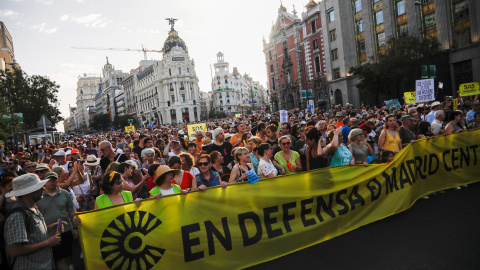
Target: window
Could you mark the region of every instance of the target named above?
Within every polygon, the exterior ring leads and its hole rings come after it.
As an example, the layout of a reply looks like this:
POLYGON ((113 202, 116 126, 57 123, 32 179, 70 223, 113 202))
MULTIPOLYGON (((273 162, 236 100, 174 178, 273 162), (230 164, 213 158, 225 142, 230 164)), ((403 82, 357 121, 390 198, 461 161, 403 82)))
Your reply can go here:
POLYGON ((405 0, 401 0, 396 3, 397 9, 397 16, 399 16, 405 14, 405 0))
POLYGON ((372 2, 376 3, 380 1, 381 0, 375 0, 372 2))
POLYGON ((174 88, 173 83, 170 83, 170 91, 174 91, 174 88))
POLYGON ((318 49, 318 40, 316 39, 314 39, 312 44, 313 46, 314 51, 316 49, 318 49))
POLYGON ((270 66, 270 72, 273 73, 274 73, 274 68, 272 63, 270 66))
POLYGON ((432 14, 425 15, 424 20, 425 18, 425 26, 426 30, 428 30, 436 28, 436 22, 435 13, 430 13, 432 14))
POLYGON ((355 0, 354 5, 355 3, 355 11, 356 13, 361 11, 362 9, 362 7, 361 0, 355 0))
POLYGON ((333 22, 335 18, 334 17, 334 10, 332 10, 327 13, 328 19, 329 22, 333 22))
POLYGON ((335 68, 337 69, 333 69, 333 79, 337 79, 340 78, 340 68, 335 68))
POLYGON ((315 68, 315 73, 317 73, 317 74, 321 72, 320 63, 320 58, 318 55, 317 58, 316 56, 314 60, 315 68))
POLYGON ((361 41, 357 42, 357 43, 359 54, 362 54, 366 52, 365 47, 365 41, 361 41))
POLYGON ((316 24, 315 20, 313 20, 310 22, 311 28, 311 33, 315 33, 316 31, 316 24))
POLYGON ((381 10, 375 13, 376 23, 378 25, 383 23, 384 22, 383 17, 383 10, 381 10))
POLYGON ((182 74, 181 67, 178 67, 178 74, 181 75, 182 74))
POLYGON ((272 60, 272 52, 270 49, 269 54, 269 60, 272 60))
POLYGON ((185 89, 184 86, 183 82, 179 82, 179 86, 180 90, 184 90, 185 89))
POLYGON ((181 102, 185 102, 186 101, 185 98, 185 94, 182 94, 181 97, 181 102))
POLYGON ((360 33, 364 31, 363 26, 363 19, 362 19, 356 22, 356 29, 357 33, 360 33))
POLYGON ((174 103, 175 101, 175 96, 173 95, 171 95, 171 102, 174 103))
POLYGON ((337 37, 336 34, 336 29, 334 29, 329 32, 329 36, 330 42, 335 41, 337 37))
POLYGON ((276 90, 275 81, 274 77, 271 78, 272 83, 271 87, 272 85, 272 90, 276 90))
POLYGON ((331 51, 332 57, 332 61, 337 60, 338 58, 338 49, 334 49, 331 51))
POLYGON ((189 73, 189 68, 187 68, 187 73, 189 73))
POLYGON ((385 33, 381 33, 377 35, 378 47, 381 47, 386 45, 385 40, 385 33))
POLYGON ((169 73, 170 77, 172 74, 171 73, 171 69, 169 69, 169 73))

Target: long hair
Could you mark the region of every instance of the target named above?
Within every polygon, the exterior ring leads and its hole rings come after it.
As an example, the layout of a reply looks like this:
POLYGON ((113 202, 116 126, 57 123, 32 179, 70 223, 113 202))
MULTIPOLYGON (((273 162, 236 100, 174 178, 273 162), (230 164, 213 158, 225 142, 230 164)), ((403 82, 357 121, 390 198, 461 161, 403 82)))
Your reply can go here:
MULTIPOLYGON (((394 118, 396 121, 396 116, 394 115, 390 115, 386 116, 384 125, 383 130, 387 130, 388 128, 388 122, 389 118, 394 118)), ((394 130, 397 131, 397 127, 395 127, 394 130)))

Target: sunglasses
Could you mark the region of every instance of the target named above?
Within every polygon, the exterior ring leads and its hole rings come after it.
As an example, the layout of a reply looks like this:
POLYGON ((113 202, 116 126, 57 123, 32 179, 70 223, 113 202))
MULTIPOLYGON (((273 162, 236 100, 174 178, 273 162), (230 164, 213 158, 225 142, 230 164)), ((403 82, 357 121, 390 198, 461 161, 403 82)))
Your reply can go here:
POLYGON ((290 142, 286 142, 282 143, 283 146, 287 146, 290 145, 290 142))
POLYGON ((47 171, 49 170, 38 170, 34 172, 37 174, 42 173, 47 171))
POLYGON ((202 162, 204 163, 200 162, 198 163, 199 167, 204 166, 208 166, 209 164, 209 162, 202 162))

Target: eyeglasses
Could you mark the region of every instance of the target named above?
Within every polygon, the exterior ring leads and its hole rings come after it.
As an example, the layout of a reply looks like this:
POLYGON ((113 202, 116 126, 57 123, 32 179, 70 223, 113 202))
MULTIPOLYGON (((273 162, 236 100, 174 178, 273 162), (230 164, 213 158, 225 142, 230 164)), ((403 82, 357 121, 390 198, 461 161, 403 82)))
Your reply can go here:
POLYGON ((204 163, 200 162, 198 163, 199 167, 204 166, 208 166, 209 164, 209 162, 202 162, 204 163))
POLYGON ((290 142, 286 142, 282 143, 283 146, 287 146, 290 145, 290 142))

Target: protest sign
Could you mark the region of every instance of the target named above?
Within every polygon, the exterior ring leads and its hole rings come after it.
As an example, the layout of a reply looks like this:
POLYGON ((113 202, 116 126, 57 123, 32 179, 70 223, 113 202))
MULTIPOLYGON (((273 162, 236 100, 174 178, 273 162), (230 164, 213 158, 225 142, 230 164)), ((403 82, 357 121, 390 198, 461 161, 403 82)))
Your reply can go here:
POLYGON ((307 95, 306 90, 300 90, 301 98, 304 99, 308 96, 307 95))
POLYGON ((479 82, 473 82, 469 83, 461 84, 459 88, 460 92, 460 96, 466 96, 475 95, 479 95, 480 93, 480 87, 479 82))
POLYGON ((284 110, 280 110, 280 122, 279 124, 283 123, 287 123, 288 121, 288 111, 284 110))
POLYGON ((458 108, 458 99, 454 99, 453 102, 453 110, 457 110, 458 108))
POLYGON ((309 100, 307 106, 307 110, 309 110, 313 113, 314 111, 314 107, 315 109, 314 104, 314 100, 309 100))
POLYGON ((401 106, 399 102, 398 99, 394 99, 386 101, 386 104, 388 108, 396 107, 394 108, 399 109, 401 108, 401 106))
POLYGON ((405 103, 408 104, 415 104, 416 102, 416 92, 406 92, 404 93, 405 103))
POLYGON ((241 114, 239 113, 237 114, 235 114, 236 119, 237 118, 240 118, 241 116, 241 114))
POLYGON ((133 126, 125 126, 125 131, 128 132, 135 132, 135 127, 133 126))
POLYGON ((435 100, 434 89, 434 79, 426 79, 424 80, 416 80, 416 102, 418 103, 422 102, 426 102, 435 100))
POLYGON ((201 130, 205 132, 207 132, 207 127, 206 123, 200 123, 198 124, 193 124, 187 125, 187 130, 188 136, 189 138, 194 137, 195 137, 195 133, 197 130, 201 130))
POLYGON ((407 146, 389 164, 376 164, 369 166, 342 166, 320 169, 292 175, 263 179, 253 184, 247 182, 231 184, 226 188, 210 187, 205 191, 195 191, 185 195, 179 193, 163 196, 161 200, 145 199, 140 203, 127 203, 91 211, 78 212, 80 238, 86 269, 241 269, 286 255, 344 234, 363 226, 409 209, 418 200, 430 193, 480 181, 478 175, 478 138, 480 134, 479 129, 419 140, 407 146))

